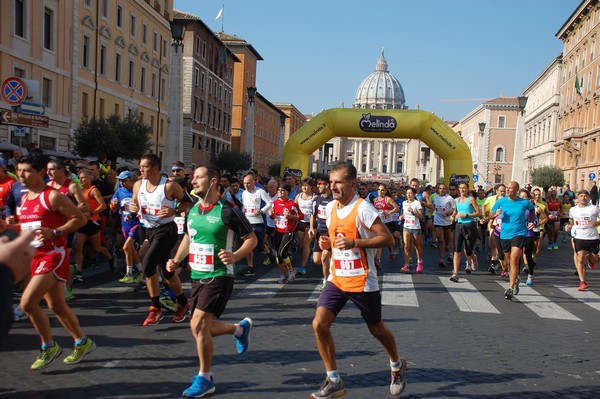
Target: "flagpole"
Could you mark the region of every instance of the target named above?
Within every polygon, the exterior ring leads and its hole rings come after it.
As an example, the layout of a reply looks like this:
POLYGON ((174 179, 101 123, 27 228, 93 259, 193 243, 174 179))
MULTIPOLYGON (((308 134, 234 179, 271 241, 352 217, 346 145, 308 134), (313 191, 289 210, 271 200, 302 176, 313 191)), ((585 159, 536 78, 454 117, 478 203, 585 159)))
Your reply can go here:
POLYGON ((223 2, 222 8, 223 12, 221 20, 222 22, 222 27, 221 32, 224 32, 224 4, 223 2))

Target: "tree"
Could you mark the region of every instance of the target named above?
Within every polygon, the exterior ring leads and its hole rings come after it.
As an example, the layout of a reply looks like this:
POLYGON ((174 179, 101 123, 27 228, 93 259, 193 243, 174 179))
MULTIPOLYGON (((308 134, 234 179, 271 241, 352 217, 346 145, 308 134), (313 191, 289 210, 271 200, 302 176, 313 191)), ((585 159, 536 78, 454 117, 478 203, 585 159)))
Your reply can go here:
POLYGON ((563 171, 559 168, 554 166, 542 166, 531 171, 531 183, 535 186, 543 187, 544 188, 552 186, 563 186, 565 182, 563 171))
POLYGON ((269 176, 280 176, 281 172, 281 161, 280 161, 270 165, 269 164, 268 171, 269 176))
POLYGON ((241 153, 237 151, 226 150, 221 152, 214 158, 213 162, 215 166, 222 170, 226 170, 229 174, 234 175, 240 170, 247 170, 251 168, 252 164, 252 157, 250 153, 246 152, 241 153))
POLYGON ((136 111, 122 119, 117 115, 111 115, 106 119, 93 118, 82 122, 76 130, 74 134, 74 148, 77 153, 83 157, 92 156, 99 157, 103 155, 114 163, 118 157, 129 159, 138 159, 150 149, 150 127, 142 122, 140 115, 136 111))

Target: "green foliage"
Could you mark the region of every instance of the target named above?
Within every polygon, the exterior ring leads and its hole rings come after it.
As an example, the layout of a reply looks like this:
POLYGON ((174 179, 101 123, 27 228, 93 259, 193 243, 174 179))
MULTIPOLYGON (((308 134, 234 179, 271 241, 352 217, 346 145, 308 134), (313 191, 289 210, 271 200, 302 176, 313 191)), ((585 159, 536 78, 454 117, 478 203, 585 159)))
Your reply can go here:
POLYGON ((247 170, 251 168, 252 164, 252 157, 250 153, 246 152, 241 153, 236 151, 227 150, 221 152, 214 158, 213 162, 215 166, 222 170, 226 170, 229 174, 234 175, 241 170, 247 170))
POLYGON ((268 171, 269 176, 279 176, 281 171, 281 161, 280 161, 270 165, 269 164, 268 171))
POLYGON ((531 170, 531 183, 535 186, 543 187, 556 186, 562 186, 565 184, 565 180, 563 171, 559 168, 555 166, 543 166, 531 170))
POLYGON ((119 156, 125 159, 139 159, 143 154, 147 153, 151 146, 150 139, 150 127, 142 122, 140 115, 136 111, 122 119, 117 115, 111 115, 106 119, 100 119, 94 118, 82 122, 76 130, 74 134, 74 148, 77 153, 83 157, 92 156, 98 157, 104 155, 114 163, 119 156))

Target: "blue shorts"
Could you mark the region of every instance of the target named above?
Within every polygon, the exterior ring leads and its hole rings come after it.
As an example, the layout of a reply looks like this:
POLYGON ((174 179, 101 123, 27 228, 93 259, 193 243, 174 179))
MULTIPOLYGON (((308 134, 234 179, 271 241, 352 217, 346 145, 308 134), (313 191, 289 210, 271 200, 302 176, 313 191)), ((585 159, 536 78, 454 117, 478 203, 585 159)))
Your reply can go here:
POLYGON ((139 230, 140 225, 139 220, 134 218, 126 222, 124 219, 122 219, 121 230, 126 241, 129 238, 133 238, 137 242, 139 242, 139 234, 140 228, 139 230))
POLYGON ((340 289, 328 280, 318 299, 317 307, 324 307, 332 311, 337 316, 348 300, 352 301, 360 311, 363 318, 367 324, 378 324, 382 319, 381 291, 365 292, 345 292, 340 289))

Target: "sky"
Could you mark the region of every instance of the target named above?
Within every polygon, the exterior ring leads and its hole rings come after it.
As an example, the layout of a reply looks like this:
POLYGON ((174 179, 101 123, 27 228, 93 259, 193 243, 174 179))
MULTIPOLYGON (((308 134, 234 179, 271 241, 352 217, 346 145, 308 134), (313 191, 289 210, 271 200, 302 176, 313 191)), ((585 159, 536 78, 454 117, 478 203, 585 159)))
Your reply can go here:
POLYGON ((359 85, 373 71, 383 48, 390 72, 402 84, 408 108, 431 111, 444 120, 459 120, 488 99, 504 96, 519 96, 563 50, 563 43, 555 35, 582 1, 578 0, 373 0, 369 1, 345 0, 175 0, 175 9, 196 14, 213 30, 235 35, 250 43, 265 60, 257 62, 257 90, 270 101, 291 103, 303 113, 308 114, 340 106, 351 107, 359 85), (222 7, 222 18, 215 19, 222 7))

